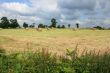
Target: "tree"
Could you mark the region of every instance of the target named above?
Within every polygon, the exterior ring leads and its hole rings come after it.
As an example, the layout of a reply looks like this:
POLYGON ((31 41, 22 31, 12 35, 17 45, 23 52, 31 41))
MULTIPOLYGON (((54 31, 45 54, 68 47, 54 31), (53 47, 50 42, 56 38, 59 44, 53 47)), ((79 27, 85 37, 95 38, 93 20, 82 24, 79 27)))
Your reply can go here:
POLYGON ((35 27, 35 25, 31 25, 28 27, 33 28, 35 27))
POLYGON ((2 17, 1 20, 1 26, 0 24, 1 28, 8 28, 10 26, 9 19, 8 21, 7 17, 2 17))
POLYGON ((61 28, 60 24, 59 26, 58 24, 57 28, 61 28))
POLYGON ((0 24, 0 29, 1 27, 1 22, 0 24))
POLYGON ((17 19, 10 19, 10 26, 11 28, 15 28, 20 27, 17 21, 17 19))
POLYGON ((51 24, 52 23, 50 27, 52 27, 56 28, 56 24, 57 22, 55 18, 52 18, 51 20, 51 24))
POLYGON ((38 26, 38 28, 45 28, 45 25, 44 25, 40 23, 38 26))
POLYGON ((45 28, 48 28, 48 25, 44 25, 45 28))
POLYGON ((94 26, 96 27, 92 27, 100 30, 104 30, 106 28, 99 26, 94 26))
POLYGON ((61 28, 65 28, 65 24, 64 26, 63 24, 61 28))
POLYGON ((24 28, 28 28, 28 24, 25 22, 24 21, 23 26, 24 28))
POLYGON ((72 25, 68 24, 68 28, 70 28, 70 26, 72 25))
POLYGON ((35 23, 31 23, 33 24, 28 27, 33 28, 35 27, 35 23))
POLYGON ((79 23, 76 23, 76 27, 79 28, 79 23))

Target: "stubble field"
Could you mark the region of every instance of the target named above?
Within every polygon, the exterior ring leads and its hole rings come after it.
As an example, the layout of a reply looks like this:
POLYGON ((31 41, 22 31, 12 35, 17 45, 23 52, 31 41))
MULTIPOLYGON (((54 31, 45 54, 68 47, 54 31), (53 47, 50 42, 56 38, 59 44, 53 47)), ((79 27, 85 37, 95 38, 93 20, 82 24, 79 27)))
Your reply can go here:
POLYGON ((97 50, 103 51, 101 52, 108 51, 110 48, 110 30, 78 30, 74 31, 71 29, 52 29, 48 30, 46 29, 42 29, 42 31, 40 32, 35 29, 27 29, 29 30, 23 29, 3 29, 1 30, 0 31, 0 47, 6 50, 7 53, 11 53, 25 51, 29 50, 36 51, 42 49, 42 48, 47 49, 51 52, 59 54, 62 54, 66 52, 66 48, 67 49, 73 50, 77 45, 78 50, 81 51, 85 49, 88 50, 94 50, 99 51, 97 50))

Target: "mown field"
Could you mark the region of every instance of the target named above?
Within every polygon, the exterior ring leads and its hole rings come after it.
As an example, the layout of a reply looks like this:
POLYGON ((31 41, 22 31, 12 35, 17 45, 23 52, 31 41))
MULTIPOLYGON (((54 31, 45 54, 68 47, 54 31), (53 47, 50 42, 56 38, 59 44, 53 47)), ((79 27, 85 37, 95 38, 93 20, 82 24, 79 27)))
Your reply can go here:
POLYGON ((76 46, 77 45, 78 45, 78 49, 81 50, 85 49, 90 50, 95 50, 93 49, 97 50, 106 51, 109 49, 110 49, 110 30, 80 30, 73 31, 72 29, 52 29, 48 30, 46 29, 42 29, 42 32, 40 32, 35 29, 27 29, 29 30, 23 29, 1 29, 0 32, 0 47, 4 48, 8 53, 23 51, 27 51, 25 50, 30 49, 33 51, 38 50, 36 49, 46 48, 44 49, 49 49, 49 51, 54 52, 58 52, 56 53, 62 54, 64 53, 66 49, 70 49, 70 50, 75 48, 76 46))
POLYGON ((81 29, 74 31, 71 29, 52 29, 50 30, 44 29, 40 32, 34 29, 1 29, 0 32, 0 73, 110 73, 110 30, 81 30, 81 29))

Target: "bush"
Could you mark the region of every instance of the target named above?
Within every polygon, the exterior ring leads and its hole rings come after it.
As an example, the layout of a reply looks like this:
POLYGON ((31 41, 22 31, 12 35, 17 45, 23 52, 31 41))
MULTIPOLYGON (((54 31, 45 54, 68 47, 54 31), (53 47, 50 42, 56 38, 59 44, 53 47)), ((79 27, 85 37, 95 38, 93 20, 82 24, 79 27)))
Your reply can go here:
POLYGON ((104 30, 106 28, 99 26, 95 26, 97 27, 92 27, 97 29, 100 30, 104 30))
POLYGON ((84 51, 81 55, 80 57, 77 52, 77 47, 75 50, 71 51, 67 50, 67 54, 64 56, 59 57, 55 55, 53 55, 47 51, 46 52, 44 48, 42 51, 43 52, 39 52, 33 53, 31 52, 19 53, 12 54, 0 56, 0 73, 110 73, 110 54, 106 52, 106 53, 102 55, 96 54, 94 53, 96 52, 90 52, 84 51))
POLYGON ((0 53, 5 53, 5 50, 0 48, 0 53))

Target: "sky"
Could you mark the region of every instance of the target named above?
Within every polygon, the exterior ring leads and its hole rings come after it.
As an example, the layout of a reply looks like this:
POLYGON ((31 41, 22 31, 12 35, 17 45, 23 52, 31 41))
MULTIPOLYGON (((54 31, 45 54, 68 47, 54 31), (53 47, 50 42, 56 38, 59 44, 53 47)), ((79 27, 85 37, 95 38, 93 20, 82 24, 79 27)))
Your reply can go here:
POLYGON ((17 19, 20 25, 24 24, 23 23, 23 22, 27 22, 29 24, 35 23, 37 24, 42 23, 48 25, 52 24, 51 23, 50 20, 53 18, 57 19, 57 24, 64 25, 62 24, 66 25, 71 24, 71 26, 75 27, 75 24, 78 23, 79 23, 81 27, 93 27, 99 25, 103 27, 110 27, 110 0, 0 0, 0 18, 4 16, 10 19, 17 19))

